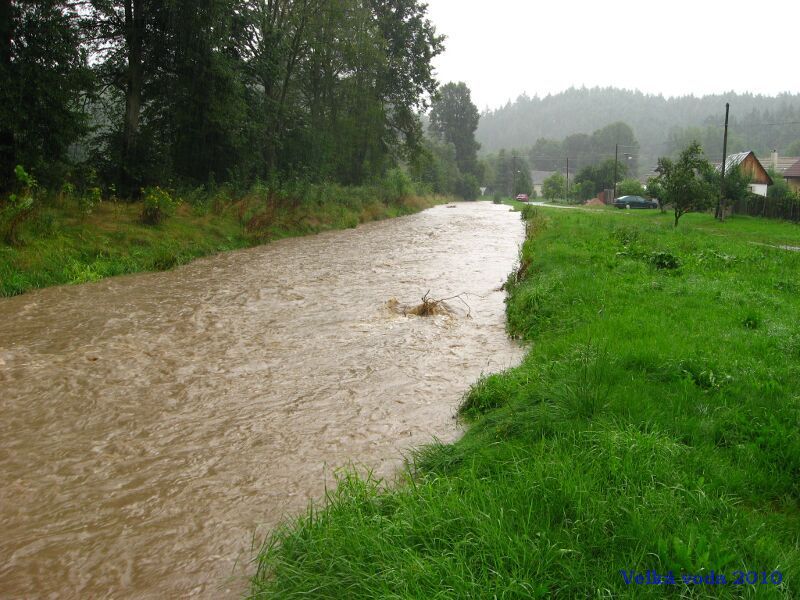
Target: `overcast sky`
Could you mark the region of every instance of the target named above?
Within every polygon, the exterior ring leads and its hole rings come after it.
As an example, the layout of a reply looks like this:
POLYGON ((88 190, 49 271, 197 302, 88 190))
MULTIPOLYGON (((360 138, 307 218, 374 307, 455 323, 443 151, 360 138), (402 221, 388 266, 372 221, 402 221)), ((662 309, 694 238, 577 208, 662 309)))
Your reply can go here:
POLYGON ((612 86, 668 96, 736 91, 773 95, 786 91, 800 93, 800 0, 772 0, 758 3, 712 0, 596 0, 428 0, 430 17, 438 32, 447 36, 445 53, 435 60, 439 82, 465 81, 471 89, 473 100, 480 110, 497 107, 523 94, 544 96, 574 86, 612 86))

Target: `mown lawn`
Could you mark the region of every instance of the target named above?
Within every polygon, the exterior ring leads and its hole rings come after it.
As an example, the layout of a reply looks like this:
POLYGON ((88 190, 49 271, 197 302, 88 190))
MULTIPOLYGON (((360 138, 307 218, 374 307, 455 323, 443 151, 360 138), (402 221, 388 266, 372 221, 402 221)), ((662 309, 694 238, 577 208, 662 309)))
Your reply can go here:
POLYGON ((738 217, 719 225, 708 215, 687 215, 674 231, 670 216, 648 211, 573 211, 562 209, 528 209, 530 227, 519 270, 509 281, 508 324, 510 333, 530 341, 530 352, 518 368, 480 380, 465 397, 460 413, 473 424, 457 444, 425 447, 415 456, 402 482, 388 491, 378 482, 346 474, 325 507, 277 530, 261 551, 251 589, 252 598, 575 598, 646 597, 800 598, 800 254, 761 244, 800 245, 800 228, 790 224, 738 217), (624 578, 649 571, 674 575, 675 584, 639 585, 624 578), (682 575, 701 576, 684 583, 682 575))

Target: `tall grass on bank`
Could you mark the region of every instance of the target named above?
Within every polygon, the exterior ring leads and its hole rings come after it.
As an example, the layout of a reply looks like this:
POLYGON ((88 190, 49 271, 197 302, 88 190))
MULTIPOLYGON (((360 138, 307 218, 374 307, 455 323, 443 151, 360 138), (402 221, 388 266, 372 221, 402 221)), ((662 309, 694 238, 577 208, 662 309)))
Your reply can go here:
POLYGON ((144 202, 127 203, 99 198, 99 189, 93 188, 91 195, 77 193, 71 186, 57 194, 41 194, 24 223, 17 228, 15 244, 0 242, 0 296, 12 296, 35 288, 68 283, 81 283, 119 274, 168 269, 208 254, 256 245, 280 238, 356 226, 361 223, 413 213, 446 200, 442 198, 417 195, 406 178, 392 175, 379 185, 358 187, 323 184, 294 183, 268 186, 259 184, 242 193, 223 187, 209 192, 201 189, 170 193, 157 187, 146 192, 144 202))
POLYGON ((379 481, 345 474, 327 500, 328 505, 278 529, 261 548, 251 589, 251 598, 579 598, 591 597, 800 598, 800 268, 800 253, 752 243, 800 242, 800 228, 739 217, 720 225, 707 215, 690 215, 673 231, 669 215, 526 209, 530 224, 519 267, 509 279, 507 308, 510 333, 533 342, 521 366, 480 380, 465 397, 459 414, 472 424, 462 439, 451 445, 432 445, 418 451, 399 485, 387 490, 379 481), (620 571, 674 573, 675 585, 629 585, 620 571), (736 585, 737 571, 755 572, 759 583, 736 585), (717 577, 718 584, 683 582, 681 575, 717 577))

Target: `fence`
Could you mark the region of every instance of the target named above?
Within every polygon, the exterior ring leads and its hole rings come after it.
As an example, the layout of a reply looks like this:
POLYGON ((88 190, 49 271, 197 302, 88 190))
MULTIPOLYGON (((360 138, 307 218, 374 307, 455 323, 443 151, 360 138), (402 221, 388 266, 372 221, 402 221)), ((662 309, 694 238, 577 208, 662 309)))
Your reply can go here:
POLYGON ((800 199, 788 197, 784 198, 772 198, 757 196, 750 196, 747 198, 734 202, 731 207, 733 214, 738 214, 771 218, 789 220, 795 222, 800 222, 800 199))

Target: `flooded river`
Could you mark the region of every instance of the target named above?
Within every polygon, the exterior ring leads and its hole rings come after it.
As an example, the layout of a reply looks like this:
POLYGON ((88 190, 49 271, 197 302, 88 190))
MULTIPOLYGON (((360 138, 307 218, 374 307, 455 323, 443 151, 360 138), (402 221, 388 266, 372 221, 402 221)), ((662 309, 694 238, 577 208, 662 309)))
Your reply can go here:
POLYGON ((284 516, 302 512, 310 499, 321 497, 336 468, 353 462, 388 476, 402 463, 402 452, 435 438, 452 441, 458 434, 453 414, 462 394, 480 375, 516 364, 523 352, 504 335, 504 294, 497 290, 513 266, 524 231, 518 214, 503 206, 482 202, 437 207, 420 214, 209 257, 168 272, 119 277, 91 284, 45 289, 0 302, 0 597, 118 598, 237 597, 247 588, 243 577, 251 571, 251 544, 284 516), (414 305, 427 290, 434 299, 469 293, 449 302, 454 314, 429 317, 404 316, 389 300, 414 305))

